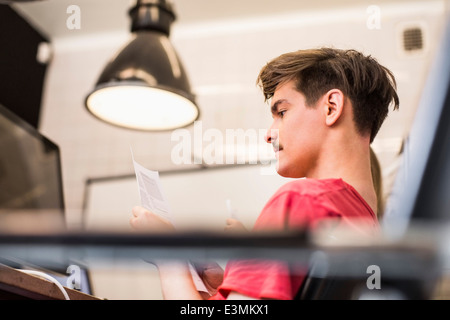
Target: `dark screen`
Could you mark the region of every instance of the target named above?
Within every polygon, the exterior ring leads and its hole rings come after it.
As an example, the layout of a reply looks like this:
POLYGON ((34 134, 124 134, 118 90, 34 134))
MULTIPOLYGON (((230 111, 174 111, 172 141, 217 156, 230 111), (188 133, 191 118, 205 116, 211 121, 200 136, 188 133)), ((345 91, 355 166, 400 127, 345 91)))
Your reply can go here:
POLYGON ((0 209, 55 209, 64 210, 64 205, 61 179, 60 156, 58 146, 42 135, 30 125, 0 104, 0 209))
POLYGON ((12 111, 34 127, 38 128, 44 80, 47 68, 47 63, 41 63, 37 61, 37 56, 39 45, 43 42, 48 43, 48 39, 37 30, 12 8, 8 5, 4 4, 0 0, 0 103, 12 111))

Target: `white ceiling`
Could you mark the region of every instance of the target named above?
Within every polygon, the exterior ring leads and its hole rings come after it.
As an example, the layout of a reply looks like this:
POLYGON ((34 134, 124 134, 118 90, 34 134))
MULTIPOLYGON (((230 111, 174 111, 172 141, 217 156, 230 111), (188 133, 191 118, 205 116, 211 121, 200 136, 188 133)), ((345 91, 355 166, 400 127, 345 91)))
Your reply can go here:
MULTIPOLYGON (((43 0, 29 2, 13 1, 13 7, 25 17, 36 27, 47 36, 51 38, 70 37, 96 33, 120 31, 129 29, 130 22, 127 11, 136 1, 134 0, 43 0), (66 22, 68 15, 66 11, 69 6, 74 4, 80 7, 82 23, 81 29, 74 32, 66 27, 66 22)), ((185 24, 194 24, 209 21, 226 20, 261 17, 283 13, 328 9, 359 5, 365 7, 371 5, 373 1, 365 0, 327 0, 319 1, 297 0, 173 0, 174 9, 177 16, 176 25, 185 24)), ((387 0, 376 0, 377 6, 391 1, 387 0)), ((419 2, 418 0, 400 0, 399 2, 410 3, 419 2)))

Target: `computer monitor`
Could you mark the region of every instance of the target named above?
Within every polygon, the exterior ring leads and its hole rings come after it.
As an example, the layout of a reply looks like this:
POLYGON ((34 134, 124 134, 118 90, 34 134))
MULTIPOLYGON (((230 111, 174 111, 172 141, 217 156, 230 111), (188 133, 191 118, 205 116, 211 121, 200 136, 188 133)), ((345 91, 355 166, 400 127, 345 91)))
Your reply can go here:
MULTIPOLYGON (((22 232, 41 233, 59 231, 65 227, 64 221, 65 209, 63 190, 61 160, 59 147, 36 129, 13 112, 0 104, 0 232, 22 232)), ((59 262, 57 258, 53 261, 46 261, 50 268, 46 268, 24 260, 8 256, 0 256, 0 263, 19 269, 30 269, 44 272, 59 281, 62 285, 66 285, 69 278, 68 265, 59 262)), ((78 266, 80 272, 79 279, 80 291, 90 294, 92 290, 88 269, 81 263, 75 261, 71 264, 78 266)))
POLYGON ((33 127, 4 106, 0 105, 0 207, 1 211, 22 210, 46 210, 59 211, 62 216, 64 213, 64 201, 60 160, 60 151, 58 146, 40 133, 33 127))
POLYGON ((450 20, 447 20, 439 48, 429 72, 410 133, 404 143, 401 162, 391 195, 389 199, 383 226, 388 234, 394 236, 402 236, 412 224, 442 224, 450 221, 450 84, 450 20))

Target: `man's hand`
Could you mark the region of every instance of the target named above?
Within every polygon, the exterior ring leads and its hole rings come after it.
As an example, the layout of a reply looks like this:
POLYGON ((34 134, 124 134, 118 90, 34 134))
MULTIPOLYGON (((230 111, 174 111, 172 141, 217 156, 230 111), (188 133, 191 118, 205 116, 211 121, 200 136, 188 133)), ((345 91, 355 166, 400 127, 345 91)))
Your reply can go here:
POLYGON ((175 229, 171 222, 148 210, 140 206, 135 206, 132 210, 132 216, 130 219, 130 224, 132 228, 138 231, 163 232, 170 232, 175 231, 175 229))
POLYGON ((223 276, 224 270, 220 266, 220 265, 215 262, 192 262, 199 275, 203 282, 209 293, 210 294, 202 293, 204 292, 199 292, 205 300, 217 293, 217 290, 223 280, 223 276))
POLYGON ((226 226, 224 227, 224 231, 229 232, 247 232, 247 230, 245 226, 238 220, 230 218, 226 220, 226 226))

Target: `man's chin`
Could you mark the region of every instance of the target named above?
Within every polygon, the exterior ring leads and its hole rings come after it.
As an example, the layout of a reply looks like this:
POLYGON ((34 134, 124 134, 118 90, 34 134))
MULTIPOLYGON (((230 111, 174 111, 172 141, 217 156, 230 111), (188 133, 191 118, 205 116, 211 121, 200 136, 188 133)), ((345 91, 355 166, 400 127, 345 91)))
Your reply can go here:
POLYGON ((276 164, 276 170, 279 175, 283 177, 290 178, 289 172, 290 171, 285 169, 287 168, 285 168, 281 165, 280 164, 279 160, 276 164))
POLYGON ((279 160, 276 164, 276 170, 279 175, 286 178, 301 178, 305 176, 303 175, 302 175, 298 172, 291 170, 285 166, 280 165, 280 164, 279 160))

